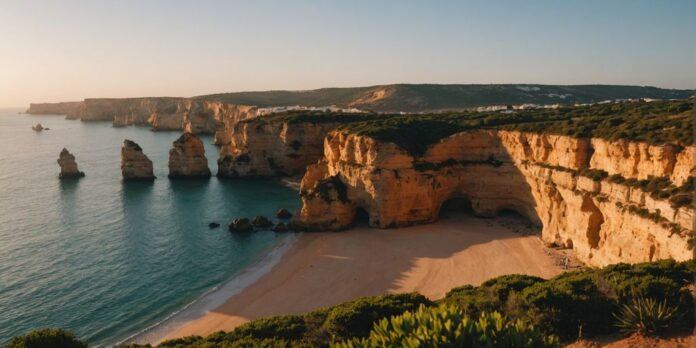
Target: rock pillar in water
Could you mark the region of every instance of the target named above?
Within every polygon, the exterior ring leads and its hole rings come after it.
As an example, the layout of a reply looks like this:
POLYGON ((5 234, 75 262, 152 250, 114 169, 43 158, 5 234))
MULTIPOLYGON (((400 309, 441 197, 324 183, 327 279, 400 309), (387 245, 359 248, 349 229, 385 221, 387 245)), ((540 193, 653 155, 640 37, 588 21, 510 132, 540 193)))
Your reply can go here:
POLYGON ((143 152, 141 147, 136 143, 130 140, 125 139, 121 149, 121 168, 124 181, 125 180, 140 180, 149 181, 155 179, 152 162, 143 152))
POLYGON ((169 178, 207 178, 212 175, 209 169, 204 147, 202 141, 194 134, 186 132, 174 142, 169 154, 169 178))
POLYGON ((61 152, 57 161, 61 169, 59 176, 60 179, 77 178, 84 177, 85 174, 79 170, 77 164, 75 160, 75 156, 70 153, 66 148, 63 148, 61 152))

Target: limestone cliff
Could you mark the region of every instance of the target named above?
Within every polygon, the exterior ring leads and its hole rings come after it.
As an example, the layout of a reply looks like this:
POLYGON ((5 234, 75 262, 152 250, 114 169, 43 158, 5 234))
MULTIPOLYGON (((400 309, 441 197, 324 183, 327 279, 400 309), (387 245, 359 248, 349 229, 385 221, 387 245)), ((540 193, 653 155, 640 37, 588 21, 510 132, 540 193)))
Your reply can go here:
POLYGON ((308 164, 314 163, 322 157, 323 151, 323 139, 327 133, 339 125, 335 123, 312 123, 308 122, 293 124, 285 122, 240 122, 235 125, 229 135, 229 144, 222 147, 218 164, 218 176, 225 177, 241 177, 293 175, 303 174, 308 164))
POLYGON ((207 160, 203 143, 197 136, 191 133, 186 132, 174 141, 169 153, 169 178, 206 178, 211 176, 207 160))
POLYGON ((60 171, 59 178, 62 179, 79 178, 85 176, 85 174, 79 170, 74 155, 69 152, 66 148, 63 148, 58 158, 57 162, 60 167, 60 171))
POLYGON ((26 111, 27 114, 42 115, 67 115, 74 114, 83 102, 59 102, 57 103, 31 103, 29 107, 26 111))
POLYGON ((153 180, 155 179, 152 162, 143 152, 142 148, 136 143, 130 140, 125 139, 121 149, 121 165, 122 175, 124 180, 153 180))
POLYGON ((463 198, 469 201, 474 212, 481 216, 494 216, 503 211, 514 211, 542 227, 542 240, 574 249, 580 259, 591 265, 603 265, 616 262, 635 262, 667 258, 682 260, 693 257, 689 239, 693 234, 694 211, 690 205, 677 206, 668 200, 622 180, 657 176, 674 179, 674 185, 683 184, 696 168, 693 147, 654 146, 573 138, 562 136, 503 131, 482 131, 458 133, 430 146, 423 156, 414 157, 392 143, 380 142, 376 139, 335 131, 324 140, 324 157, 316 164, 309 166, 301 185, 303 206, 295 222, 310 229, 340 230, 352 224, 358 209, 366 210, 372 226, 384 228, 431 222, 438 218, 442 204, 453 198, 463 198))
POLYGON ((231 126, 240 120, 255 116, 255 107, 196 100, 185 98, 127 98, 125 99, 86 99, 74 114, 70 115, 71 118, 78 118, 85 121, 111 121, 114 126, 140 125, 151 126, 153 130, 182 130, 196 134, 202 133, 213 134, 217 132, 226 133, 227 126, 231 126))

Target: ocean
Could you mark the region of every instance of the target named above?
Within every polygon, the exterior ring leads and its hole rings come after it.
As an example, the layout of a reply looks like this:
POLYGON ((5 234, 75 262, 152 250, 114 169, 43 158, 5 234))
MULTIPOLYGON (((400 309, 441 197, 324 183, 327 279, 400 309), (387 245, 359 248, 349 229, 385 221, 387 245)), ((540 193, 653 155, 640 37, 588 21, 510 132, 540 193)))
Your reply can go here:
MULTIPOLYGON (((264 268, 263 263, 279 246, 287 244, 293 236, 264 231, 246 235, 232 235, 225 226, 235 217, 272 216, 282 206, 296 212, 300 204, 298 192, 273 180, 168 180, 167 175, 168 150, 181 132, 152 132, 146 127, 113 128, 110 123, 65 120, 62 116, 17 115, 18 109, 0 109, 0 344, 15 336, 37 328, 58 327, 70 330, 92 345, 103 346, 117 343, 167 319, 184 308, 195 308, 199 311, 220 302, 220 298, 210 301, 210 292, 223 284, 228 293, 242 284, 234 284, 238 278, 250 279, 255 267, 264 268), (153 183, 122 182, 120 168, 120 148, 124 138, 137 142, 153 162, 156 179, 153 183), (63 146, 75 155, 79 168, 87 175, 80 180, 62 181, 58 179, 59 168, 56 161, 63 146), (49 131, 33 132, 31 126, 38 122, 49 131), (217 229, 209 229, 208 224, 214 221, 223 225, 217 229)), ((215 174, 218 151, 209 136, 202 136, 210 168, 215 174)))

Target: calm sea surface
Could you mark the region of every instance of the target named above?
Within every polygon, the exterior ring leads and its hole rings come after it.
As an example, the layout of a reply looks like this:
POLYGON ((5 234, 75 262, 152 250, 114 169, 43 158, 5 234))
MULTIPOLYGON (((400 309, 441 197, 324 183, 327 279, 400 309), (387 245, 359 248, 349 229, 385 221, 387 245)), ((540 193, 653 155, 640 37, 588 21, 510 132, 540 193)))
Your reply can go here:
MULTIPOLYGON (((63 116, 39 116, 17 115, 17 110, 0 109, 0 345, 11 337, 40 327, 59 327, 71 330, 94 346, 113 344, 159 321, 196 299, 208 290, 230 279, 268 253, 285 237, 269 232, 260 232, 244 236, 232 235, 226 231, 227 222, 238 216, 272 215, 282 206, 295 211, 300 205, 297 193, 275 181, 240 181, 230 180, 170 181, 167 177, 167 157, 171 142, 179 136, 179 132, 151 132, 145 127, 114 128, 108 123, 88 123, 64 120, 63 116), (120 171, 120 146, 125 138, 136 141, 155 164, 155 183, 122 183, 120 171), (55 160, 63 147, 67 147, 76 157, 80 168, 87 176, 77 181, 58 181, 59 168, 55 160), (52 130, 37 133, 31 130, 31 125, 39 122, 52 130), (212 221, 221 222, 222 228, 210 230, 207 225, 212 221)), ((210 137, 203 137, 211 170, 215 174, 218 152, 210 137)))

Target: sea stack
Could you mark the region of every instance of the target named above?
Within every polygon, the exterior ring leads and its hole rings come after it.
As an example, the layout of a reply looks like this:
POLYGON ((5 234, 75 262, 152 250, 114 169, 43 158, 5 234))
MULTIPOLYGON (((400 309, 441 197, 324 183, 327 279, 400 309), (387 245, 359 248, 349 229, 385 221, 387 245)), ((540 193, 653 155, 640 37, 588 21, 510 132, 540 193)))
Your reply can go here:
POLYGON ((66 148, 63 148, 61 152, 57 161, 61 169, 59 176, 60 179, 78 178, 86 176, 83 172, 79 171, 77 164, 75 160, 75 156, 70 153, 66 148))
POLYGON ((187 132, 173 142, 173 146, 169 153, 169 178, 207 178, 211 176, 207 160, 203 143, 196 135, 187 132))
POLYGON ((126 139, 123 143, 121 150, 121 167, 123 178, 123 180, 131 180, 150 181, 155 179, 152 162, 143 152, 141 147, 136 143, 130 140, 126 139))

